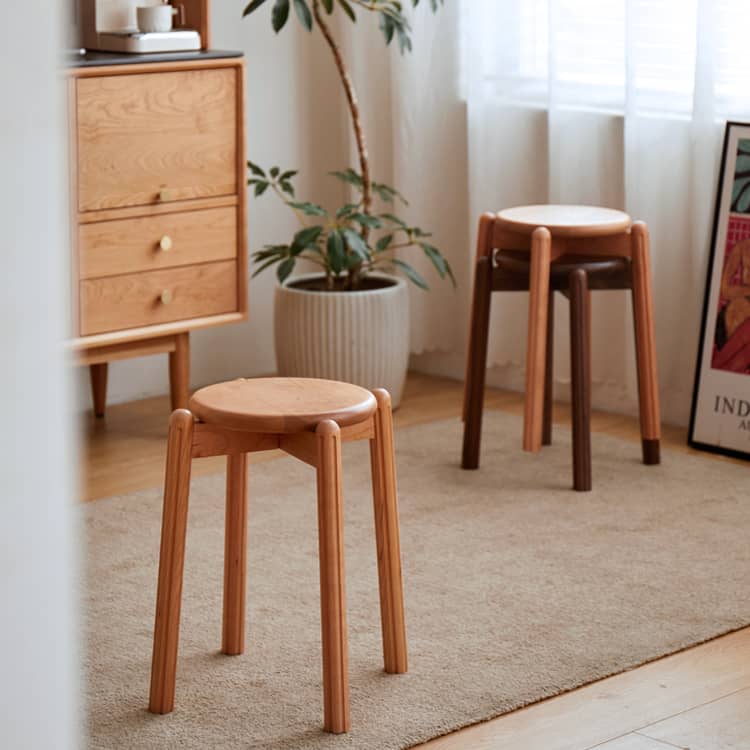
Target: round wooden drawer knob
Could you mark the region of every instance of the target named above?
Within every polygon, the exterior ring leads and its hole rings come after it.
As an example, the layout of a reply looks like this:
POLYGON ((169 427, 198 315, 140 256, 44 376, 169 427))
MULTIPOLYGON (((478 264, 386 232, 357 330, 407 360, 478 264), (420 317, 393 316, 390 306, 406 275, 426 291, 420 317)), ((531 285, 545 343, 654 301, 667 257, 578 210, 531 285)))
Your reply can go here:
POLYGON ((160 238, 159 244, 159 248, 163 251, 167 251, 171 250, 173 246, 173 242, 170 236, 165 235, 160 238))
POLYGON ((166 305, 170 304, 173 300, 173 294, 171 290, 164 290, 160 296, 160 300, 162 304, 166 305))
POLYGON ((162 188, 159 193, 159 201, 166 202, 174 200, 174 195, 173 191, 167 188, 162 188))

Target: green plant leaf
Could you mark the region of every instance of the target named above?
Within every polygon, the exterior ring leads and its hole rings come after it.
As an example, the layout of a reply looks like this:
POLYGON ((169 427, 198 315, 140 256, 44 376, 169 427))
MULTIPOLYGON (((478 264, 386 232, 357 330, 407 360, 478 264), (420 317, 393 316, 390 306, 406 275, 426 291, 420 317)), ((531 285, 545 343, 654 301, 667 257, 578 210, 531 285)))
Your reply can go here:
POLYGON ((297 255, 310 245, 314 245, 323 231, 323 226, 315 225, 301 230, 295 234, 290 250, 293 255, 297 255))
POLYGON ((255 197, 260 197, 266 191, 269 186, 269 183, 264 181, 262 182, 260 181, 255 185, 254 192, 255 197))
POLYGON ((356 213, 350 216, 351 221, 355 221, 361 225, 371 228, 378 229, 382 227, 382 221, 377 217, 372 216, 360 213, 356 213))
POLYGON ((296 262, 296 257, 288 257, 282 262, 277 269, 277 278, 280 284, 282 283, 287 279, 294 269, 296 262))
POLYGON ((352 22, 356 22, 356 15, 350 3, 346 0, 338 0, 339 4, 348 16, 352 22))
POLYGON ((344 242, 339 231, 335 230, 329 234, 327 241, 327 250, 329 263, 331 268, 337 276, 343 270, 346 260, 346 255, 344 242))
POLYGON ((283 173, 282 173, 280 177, 280 181, 286 181, 290 179, 298 174, 298 170, 290 170, 283 173))
POLYGON ((262 5, 267 0, 252 0, 245 8, 243 12, 243 17, 247 16, 253 12, 262 5))
POLYGON ((348 248, 362 260, 365 261, 369 260, 370 252, 368 247, 365 241, 360 234, 349 228, 345 228, 340 231, 345 238, 348 248))
POLYGON ((279 181, 279 186, 282 191, 286 193, 292 197, 296 196, 295 195, 294 189, 291 183, 285 180, 280 182, 279 181))
POLYGON ((320 206, 316 204, 308 202, 293 202, 291 201, 286 204, 303 212, 306 216, 327 216, 326 210, 320 206))
POLYGON ((349 218, 352 214, 358 210, 359 206, 356 204, 348 203, 339 209, 336 214, 336 218, 339 219, 349 218))
POLYGON ((265 270, 272 265, 281 261, 283 256, 275 256, 268 259, 255 269, 251 277, 254 278, 265 270))
POLYGON ((380 13, 379 25, 386 41, 386 45, 390 44, 393 38, 395 27, 393 20, 385 13, 380 13))
POLYGON ((326 11, 329 15, 333 12, 334 6, 333 0, 321 0, 322 3, 326 11))
POLYGON ((450 265, 437 248, 427 243, 423 242, 419 244, 425 254, 433 264, 441 278, 449 277, 453 283, 454 287, 457 285, 450 265))
POLYGON ((271 177, 275 179, 279 176, 280 172, 280 171, 279 167, 272 167, 269 172, 271 177))
POLYGON ((393 234, 388 234, 378 240, 375 248, 377 252, 384 252, 391 244, 393 240, 393 234))
POLYGON ((272 11, 272 26, 275 32, 279 33, 286 23, 289 15, 289 0, 277 0, 272 11))
POLYGON ((307 4, 306 0, 293 0, 296 13, 301 23, 308 31, 312 31, 313 23, 313 17, 307 4))
POLYGON ((415 285, 424 290, 429 290, 429 287, 422 277, 412 266, 405 262, 398 259, 393 259, 393 265, 401 269, 410 281, 412 281, 415 285))
POLYGON ((409 205, 408 202, 401 193, 394 188, 382 183, 373 182, 372 185, 373 191, 383 200, 387 202, 393 202, 396 197, 405 205, 409 205))
POLYGON ((380 216, 385 219, 397 225, 403 229, 407 229, 407 224, 402 220, 393 214, 389 213, 385 213, 380 216))
POLYGON ((350 168, 344 171, 338 171, 330 172, 329 174, 344 182, 355 186, 362 190, 363 186, 363 180, 361 176, 350 168))
POLYGON ((247 161, 247 166, 251 171, 251 172, 257 176, 265 178, 266 175, 263 169, 250 161, 247 161))

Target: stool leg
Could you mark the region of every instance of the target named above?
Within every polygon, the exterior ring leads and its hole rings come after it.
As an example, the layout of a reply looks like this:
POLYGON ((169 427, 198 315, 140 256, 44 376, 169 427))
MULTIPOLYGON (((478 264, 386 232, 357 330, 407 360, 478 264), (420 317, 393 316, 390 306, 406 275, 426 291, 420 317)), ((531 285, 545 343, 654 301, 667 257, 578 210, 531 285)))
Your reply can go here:
POLYGON ((385 389, 375 389, 374 394, 379 405, 375 417, 375 436, 370 442, 377 553, 384 660, 385 672, 393 674, 406 673, 408 668, 401 565, 399 521, 391 406, 390 396, 385 389))
POLYGON ((649 240, 649 232, 644 222, 635 222, 631 230, 632 289, 639 391, 639 404, 643 457, 644 464, 660 464, 660 444, 661 432, 653 309, 649 240))
POLYGON ((150 712, 162 714, 171 712, 174 707, 174 700, 181 600, 190 480, 193 425, 193 416, 188 410, 177 410, 171 415, 168 442, 156 610, 149 707, 150 712))
POLYGON ((479 460, 486 366, 490 308, 492 289, 492 260, 488 255, 477 259, 475 273, 472 320, 472 328, 470 336, 467 375, 465 386, 464 428, 462 458, 462 469, 476 469, 479 465, 479 460))
POLYGON ((545 379, 544 402, 543 421, 542 444, 546 446, 551 445, 552 441, 552 425, 554 394, 554 291, 549 292, 547 320, 546 353, 545 379))
POLYGON ((222 653, 229 655, 238 655, 244 653, 245 643, 245 609, 246 587, 247 545, 247 453, 227 455, 226 515, 224 573, 224 591, 222 645, 222 653))
POLYGON ((569 279, 572 391, 572 421, 574 489, 578 491, 590 491, 592 487, 591 466, 590 413, 590 294, 588 289, 587 274, 582 268, 571 272, 569 279))
POLYGON ((551 249, 551 236, 549 230, 540 226, 532 233, 531 252, 527 359, 523 449, 532 452, 538 452, 542 445, 545 372, 545 354, 551 249))
POLYGON ((317 475, 322 637, 324 706, 324 730, 334 733, 344 733, 350 730, 348 658, 345 592, 342 494, 341 479, 341 438, 339 426, 333 420, 324 420, 316 428, 318 447, 317 475))

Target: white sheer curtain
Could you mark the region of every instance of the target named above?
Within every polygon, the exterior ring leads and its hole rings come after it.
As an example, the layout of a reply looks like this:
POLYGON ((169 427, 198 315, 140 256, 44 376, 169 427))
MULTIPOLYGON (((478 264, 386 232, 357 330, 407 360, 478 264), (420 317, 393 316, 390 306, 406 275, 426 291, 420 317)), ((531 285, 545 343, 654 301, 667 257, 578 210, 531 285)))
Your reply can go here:
MULTIPOLYGON (((451 260, 460 282, 455 294, 436 284, 432 293, 412 295, 412 344, 417 368, 462 378, 472 273, 474 229, 480 213, 519 204, 540 202, 589 203, 621 208, 650 224, 660 379, 665 420, 686 424, 690 404, 721 140, 725 119, 750 119, 750 61, 743 32, 750 15, 748 0, 449 0, 435 17, 421 7, 413 14, 414 54, 401 57, 394 50, 382 75, 376 77, 379 39, 352 39, 356 77, 362 82, 378 79, 377 96, 364 102, 378 136, 380 164, 390 142, 393 182, 413 201, 406 214, 435 231, 435 242, 451 260)), ((593 380, 595 406, 633 412, 637 404, 630 301, 624 293, 594 294, 593 380)), ((520 389, 523 385, 527 300, 525 294, 494 295, 488 382, 520 389)), ((560 398, 568 394, 567 303, 557 299, 556 374, 560 398)))
MULTIPOLYGON (((750 63, 742 31, 749 14, 746 0, 465 0, 463 4, 464 90, 468 101, 471 215, 515 204, 536 202, 589 203, 618 207, 647 222, 651 230, 660 386, 666 420, 685 424, 689 411, 723 122, 728 117, 739 119, 750 115, 750 63)), ((628 412, 637 406, 630 302, 623 293, 594 294, 593 378, 595 404, 628 412)), ((525 350, 525 295, 495 295, 490 356, 494 382, 520 386, 525 350)), ((554 357, 559 383, 568 381, 567 347, 561 346, 554 357)), ((566 304, 559 300, 557 341, 567 336, 566 304)))

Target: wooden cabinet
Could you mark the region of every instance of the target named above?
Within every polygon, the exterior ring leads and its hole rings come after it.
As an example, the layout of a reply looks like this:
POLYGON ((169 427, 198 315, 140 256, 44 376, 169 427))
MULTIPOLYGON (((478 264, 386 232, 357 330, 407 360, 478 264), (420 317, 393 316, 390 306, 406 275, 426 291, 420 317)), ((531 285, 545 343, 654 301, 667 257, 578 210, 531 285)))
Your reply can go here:
POLYGON ((90 365, 95 411, 102 416, 106 395, 107 363, 113 359, 169 352, 173 408, 186 405, 188 394, 189 330, 242 320, 247 315, 247 285, 243 62, 241 57, 208 58, 198 55, 195 59, 173 62, 114 64, 72 69, 69 93, 70 112, 73 225, 74 347, 81 363, 90 365))

